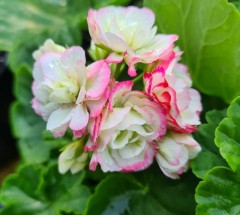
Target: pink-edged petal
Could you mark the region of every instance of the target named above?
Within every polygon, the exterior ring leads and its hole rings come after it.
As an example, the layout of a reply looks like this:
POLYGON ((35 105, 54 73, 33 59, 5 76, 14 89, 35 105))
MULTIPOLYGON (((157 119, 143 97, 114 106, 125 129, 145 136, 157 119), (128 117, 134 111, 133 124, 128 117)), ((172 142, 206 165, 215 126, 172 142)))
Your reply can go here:
POLYGON ((109 171, 111 172, 116 171, 120 171, 120 167, 119 166, 116 162, 111 155, 111 154, 108 150, 104 150, 106 151, 94 153, 92 158, 90 162, 90 170, 96 170, 97 163, 98 165, 99 163, 103 172, 107 172, 109 171))
POLYGON ((160 168, 163 172, 163 173, 169 177, 174 179, 178 178, 178 174, 184 172, 182 171, 187 169, 187 164, 189 157, 187 148, 179 144, 173 140, 167 137, 165 137, 162 142, 159 143, 159 148, 160 154, 159 152, 156 156, 157 163, 158 163, 160 168))
POLYGON ((135 63, 131 63, 129 66, 128 71, 128 75, 131 77, 135 77, 137 74, 134 64, 135 63))
POLYGON ((125 107, 121 108, 113 108, 112 112, 109 112, 106 118, 102 124, 101 129, 102 130, 104 130, 112 128, 118 125, 123 119, 130 111, 131 107, 125 107))
POLYGON ((86 92, 86 99, 88 99, 92 100, 99 99, 104 93, 109 83, 110 79, 111 70, 107 63, 103 60, 99 61, 98 61, 92 64, 87 67, 87 73, 86 92))
POLYGON ((151 102, 151 104, 144 107, 137 107, 139 106, 134 107, 135 110, 144 117, 144 118, 149 121, 147 123, 153 126, 155 129, 154 133, 153 138, 158 139, 162 137, 166 132, 167 122, 165 112, 159 105, 154 103, 155 102, 151 102))
POLYGON ((97 142, 94 142, 89 138, 85 146, 84 147, 84 151, 95 151, 96 150, 98 146, 97 142))
POLYGON ((107 87, 104 93, 100 99, 98 100, 92 100, 86 101, 86 103, 90 111, 90 117, 94 118, 98 116, 101 113, 104 106, 105 105, 110 93, 110 91, 109 87, 107 87))
POLYGON ((79 138, 83 136, 83 135, 87 135, 87 133, 86 129, 81 129, 83 130, 72 130, 73 134, 75 138, 79 138))
POLYGON ((144 73, 144 78, 145 92, 149 94, 150 95, 152 95, 152 91, 157 87, 160 88, 158 87, 166 88, 168 85, 166 81, 164 75, 165 77, 165 71, 163 67, 158 67, 151 73, 144 73))
POLYGON ((102 121, 102 114, 101 114, 97 117, 89 120, 88 127, 87 126, 90 136, 84 148, 85 151, 94 151, 98 146, 97 142, 97 138, 99 137, 100 128, 102 121))
POLYGON ((93 154, 90 161, 89 165, 89 169, 92 171, 96 171, 96 170, 98 163, 98 158, 96 154, 93 154))
POLYGON ((83 63, 84 65, 86 62, 85 52, 81 47, 77 46, 73 46, 62 53, 61 57, 62 61, 64 67, 69 68, 70 68, 74 65, 76 65, 79 61, 83 63))
POLYGON ((51 114, 47 122, 47 130, 51 131, 54 135, 54 136, 59 137, 64 135, 69 125, 70 119, 71 119, 71 115, 72 107, 64 108, 60 107, 51 114))
POLYGON ((37 114, 41 116, 42 114, 40 110, 40 109, 39 105, 40 107, 38 100, 35 98, 33 98, 32 101, 32 107, 37 114))
POLYGON ((113 88, 109 97, 109 105, 110 111, 111 111, 114 104, 119 102, 122 98, 124 94, 131 91, 133 84, 133 82, 131 81, 122 81, 124 82, 119 82, 115 83, 115 84, 113 88))
POLYGON ((154 157, 156 153, 156 151, 147 144, 145 150, 140 154, 133 159, 127 159, 129 160, 123 159, 120 161, 119 159, 118 162, 122 164, 121 165, 119 164, 121 167, 121 171, 124 172, 133 172, 143 170, 147 168, 152 164, 154 157))
POLYGON ((87 124, 89 119, 89 114, 86 107, 82 104, 77 104, 72 111, 71 120, 69 126, 72 130, 77 131, 81 130, 86 127, 87 124))
POLYGON ((122 62, 123 60, 124 55, 122 53, 121 55, 117 53, 114 52, 112 53, 107 57, 106 62, 109 63, 114 63, 118 64, 122 62))

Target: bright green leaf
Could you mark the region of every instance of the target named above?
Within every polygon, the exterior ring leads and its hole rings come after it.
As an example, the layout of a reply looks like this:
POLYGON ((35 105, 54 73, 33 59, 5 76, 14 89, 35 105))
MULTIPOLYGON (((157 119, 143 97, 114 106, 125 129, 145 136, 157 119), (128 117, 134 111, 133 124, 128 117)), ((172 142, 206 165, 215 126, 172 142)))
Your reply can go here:
POLYGON ((188 65, 194 85, 204 93, 221 97, 226 101, 229 102, 238 95, 240 95, 240 65, 239 61, 240 57, 240 15, 236 8, 225 0, 144 0, 145 6, 150 8, 155 12, 157 25, 160 32, 167 33, 174 33, 179 35, 179 40, 178 44, 184 52, 182 61, 188 65))
POLYGON ((84 172, 73 175, 69 174, 61 175, 57 172, 57 165, 53 165, 47 169, 42 166, 32 165, 25 165, 15 174, 9 177, 5 182, 0 193, 0 200, 6 209, 3 210, 2 214, 6 213, 4 211, 15 211, 14 215, 32 214, 43 215, 53 215, 62 214, 62 212, 70 213, 75 212, 79 215, 83 210, 87 200, 90 195, 89 189, 85 186, 82 183, 84 176, 84 172), (18 210, 15 210, 17 206, 18 210))
POLYGON ((198 204, 197 209, 197 214, 202 215, 220 215, 224 214, 228 215, 238 215, 240 210, 240 172, 233 173, 230 169, 223 167, 217 167, 208 172, 208 174, 204 177, 204 181, 199 184, 196 190, 196 200, 198 204))
POLYGON ((240 131, 240 97, 238 97, 232 102, 227 111, 227 118, 223 119, 216 131, 216 135, 215 142, 218 147, 219 147, 221 155, 225 158, 230 166, 234 171, 236 170, 240 170, 240 131))
POLYGON ((203 178, 206 173, 211 169, 216 166, 227 166, 227 164, 223 158, 221 156, 219 150, 216 146, 214 142, 215 134, 215 130, 221 121, 226 115, 226 111, 225 110, 221 111, 213 110, 214 111, 209 111, 206 115, 206 119, 207 123, 199 126, 198 130, 195 134, 194 132, 194 137, 202 147, 202 151, 199 154, 191 163, 192 169, 195 175, 200 178, 203 178))

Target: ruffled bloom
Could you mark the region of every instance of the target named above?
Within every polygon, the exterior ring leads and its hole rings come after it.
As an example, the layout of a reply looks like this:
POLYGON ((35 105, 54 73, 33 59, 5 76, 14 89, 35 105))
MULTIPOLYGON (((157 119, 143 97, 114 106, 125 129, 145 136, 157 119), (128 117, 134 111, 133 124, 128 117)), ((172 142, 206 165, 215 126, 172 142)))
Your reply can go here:
POLYGON ((64 50, 58 51, 54 48, 51 50, 45 47, 47 43, 37 52, 35 52, 35 57, 37 60, 34 65, 33 74, 34 81, 32 87, 34 98, 32 102, 32 106, 36 113, 43 117, 43 119, 47 121, 47 130, 49 130, 56 136, 62 136, 69 127, 74 132, 75 136, 81 136, 84 132, 90 117, 96 117, 101 111, 108 97, 108 86, 111 72, 109 66, 104 60, 98 61, 86 67, 85 66, 86 61, 84 50, 80 47, 75 46, 64 50))
POLYGON ((186 171, 188 169, 189 165, 189 160, 195 158, 200 151, 201 151, 201 147, 199 145, 193 138, 190 134, 176 133, 171 133, 165 136, 164 136, 162 140, 157 142, 158 146, 158 152, 156 156, 156 159, 159 166, 165 175, 173 179, 175 179, 179 178, 179 175, 186 171))
POLYGON ((196 130, 196 125, 200 124, 199 116, 202 109, 200 95, 197 90, 191 88, 192 83, 189 75, 187 71, 187 67, 181 64, 177 63, 177 56, 169 62, 165 62, 159 65, 151 72, 144 74, 144 79, 145 89, 146 93, 150 95, 154 100, 164 107, 167 111, 168 126, 174 131, 191 133, 196 130))
POLYGON ((42 46, 39 47, 39 49, 33 52, 33 57, 36 61, 37 60, 46 53, 50 52, 53 53, 61 53, 65 51, 66 50, 65 47, 62 46, 57 44, 51 39, 47 39, 42 46))
POLYGON ((138 171, 146 168, 151 164, 156 153, 154 142, 154 140, 159 139, 166 133, 166 118, 164 112, 159 105, 151 101, 147 95, 139 91, 131 91, 133 83, 129 80, 124 82, 119 82, 115 84, 110 95, 108 107, 104 109, 102 116, 89 123, 89 133, 92 134, 87 144, 86 149, 94 150, 94 151, 90 164, 90 169, 95 170, 98 163, 100 164, 103 171, 138 171))
POLYGON ((98 46, 112 53, 108 56, 108 62, 120 63, 124 58, 129 67, 128 74, 131 76, 136 76, 135 64, 139 62, 146 63, 151 63, 157 60, 157 59, 166 60, 171 56, 174 45, 173 43, 178 39, 178 35, 172 35, 156 34, 157 28, 153 26, 155 19, 155 17, 152 11, 146 8, 128 7, 118 7, 111 6, 96 10, 89 10, 87 19, 89 31, 93 41, 98 46))
POLYGON ((86 165, 87 160, 88 156, 88 153, 84 152, 83 149, 83 144, 81 141, 77 141, 75 142, 70 144, 63 150, 58 159, 58 168, 60 173, 63 174, 70 170, 72 174, 76 173, 83 169, 86 165))

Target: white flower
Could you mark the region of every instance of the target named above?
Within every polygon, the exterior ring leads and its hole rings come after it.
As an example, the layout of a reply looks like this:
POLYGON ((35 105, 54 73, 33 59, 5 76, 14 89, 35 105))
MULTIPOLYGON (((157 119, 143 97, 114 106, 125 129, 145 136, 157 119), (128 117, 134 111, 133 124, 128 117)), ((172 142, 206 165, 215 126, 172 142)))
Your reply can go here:
POLYGON ((110 6, 96 10, 89 10, 87 19, 89 31, 93 41, 96 45, 112 53, 107 57, 108 62, 120 63, 124 58, 129 67, 128 72, 129 76, 136 76, 135 64, 139 62, 146 63, 151 63, 159 59, 164 60, 169 58, 173 49, 173 43, 178 39, 178 35, 172 35, 156 34, 157 28, 153 26, 155 19, 155 17, 152 11, 146 8, 138 8, 133 6, 127 7, 120 7, 110 6))
POLYGON ((56 137, 64 135, 65 131, 70 128, 76 136, 81 136, 84 132, 90 117, 96 117, 101 111, 108 97, 108 88, 111 70, 107 63, 104 60, 95 62, 86 67, 85 64, 86 62, 84 50, 80 47, 75 46, 64 50, 63 52, 55 52, 56 49, 50 50, 48 44, 50 43, 52 48, 57 46, 47 41, 37 54, 37 60, 34 65, 33 74, 34 81, 32 87, 34 97, 32 101, 32 106, 36 113, 43 117, 43 119, 47 121, 47 130, 50 130, 56 137))
POLYGON ((175 179, 179 178, 179 175, 186 171, 188 169, 189 165, 189 160, 195 158, 197 155, 201 150, 201 148, 199 144, 195 141, 191 135, 192 134, 176 133, 169 133, 168 135, 164 136, 162 140, 157 142, 158 146, 158 152, 156 156, 156 160, 157 160, 159 166, 165 175, 171 178, 175 179))
POLYGON ((115 84, 110 95, 108 108, 105 108, 103 114, 93 122, 90 121, 89 128, 91 136, 85 149, 94 151, 90 164, 90 169, 95 170, 98 163, 100 164, 103 171, 138 171, 147 168, 152 162, 156 151, 153 144, 154 140, 161 138, 166 133, 166 118, 160 106, 154 102, 150 100, 150 98, 142 92, 138 91, 131 91, 132 85, 132 81, 124 81, 115 84))

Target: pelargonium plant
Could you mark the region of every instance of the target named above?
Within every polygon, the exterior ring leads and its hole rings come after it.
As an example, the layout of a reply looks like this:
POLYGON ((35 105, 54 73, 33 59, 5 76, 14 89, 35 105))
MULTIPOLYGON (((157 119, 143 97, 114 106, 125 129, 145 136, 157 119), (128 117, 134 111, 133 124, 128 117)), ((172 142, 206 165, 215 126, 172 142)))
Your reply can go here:
POLYGON ((42 0, 38 2, 27 0, 22 1, 12 0, 12 6, 4 0, 0 4, 0 14, 12 14, 12 18, 6 19, 0 18, 0 29, 4 31, 0 36, 0 49, 9 52, 8 57, 9 66, 14 75, 14 92, 16 99, 10 111, 13 134, 18 140, 20 164, 16 172, 5 180, 0 191, 1 215, 53 215, 82 214, 86 215, 159 214, 168 215, 185 214, 240 214, 240 197, 239 193, 240 175, 240 116, 239 57, 240 19, 237 0, 230 4, 225 0, 159 0, 131 1, 127 0, 79 1, 56 1, 42 0))
POLYGON ((175 35, 156 34, 157 28, 154 24, 155 18, 154 13, 148 8, 107 6, 98 10, 89 10, 87 20, 89 32, 92 40, 91 55, 96 56, 96 50, 104 52, 104 56, 97 56, 102 59, 94 59, 93 63, 86 65, 85 52, 82 47, 74 46, 66 48, 49 39, 33 54, 35 61, 33 69, 33 77, 34 81, 32 87, 34 97, 32 101, 32 106, 36 113, 42 117, 47 122, 46 129, 53 133, 56 138, 64 135, 68 129, 72 130, 74 143, 66 145, 60 155, 58 164, 60 173, 64 173, 69 170, 73 173, 82 170, 90 157, 89 169, 96 170, 98 163, 104 172, 113 171, 129 172, 143 170, 149 167, 155 158, 164 174, 169 177, 176 178, 188 168, 190 159, 195 158, 201 149, 199 145, 193 138, 191 134, 200 123, 199 117, 202 107, 198 91, 192 88, 192 82, 186 66, 178 62, 182 53, 173 45, 179 36, 175 35), (142 88, 133 90, 135 79, 144 83, 142 88), (120 73, 128 72, 127 80, 119 80, 120 73), (136 68, 138 63, 142 63, 142 70, 136 68))

